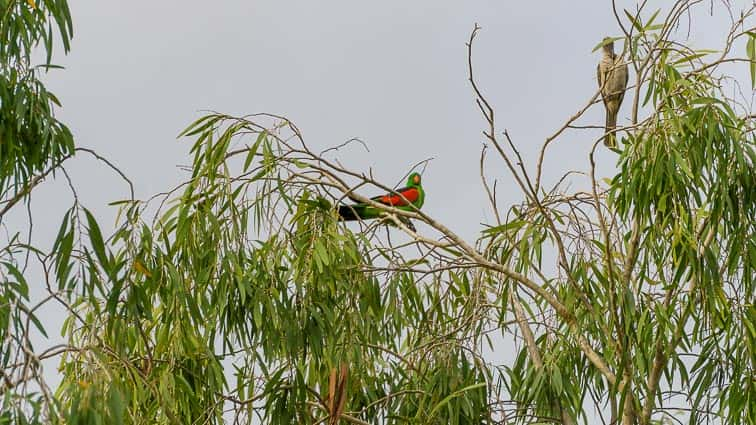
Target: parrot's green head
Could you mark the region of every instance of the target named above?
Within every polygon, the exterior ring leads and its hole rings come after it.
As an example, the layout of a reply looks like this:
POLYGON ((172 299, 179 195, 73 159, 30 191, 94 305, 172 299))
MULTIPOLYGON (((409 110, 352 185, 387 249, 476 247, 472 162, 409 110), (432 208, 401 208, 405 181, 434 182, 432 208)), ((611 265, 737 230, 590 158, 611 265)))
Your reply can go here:
POLYGON ((418 172, 413 172, 413 173, 409 175, 407 182, 407 187, 417 187, 421 185, 421 176, 418 172))

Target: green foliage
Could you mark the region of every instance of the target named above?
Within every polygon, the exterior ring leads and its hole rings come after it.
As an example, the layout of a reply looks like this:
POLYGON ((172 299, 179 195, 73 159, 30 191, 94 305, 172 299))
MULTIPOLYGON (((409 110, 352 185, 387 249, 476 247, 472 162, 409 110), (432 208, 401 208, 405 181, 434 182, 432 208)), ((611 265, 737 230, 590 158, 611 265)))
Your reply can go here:
MULTIPOLYGON (((191 124, 179 135, 192 143, 193 162, 183 184, 148 201, 115 201, 120 213, 113 233, 77 200, 63 218, 49 253, 27 245, 14 235, 0 254, 0 423, 121 424, 262 423, 461 424, 589 422, 594 410, 608 423, 663 423, 680 404, 692 406, 682 418, 690 424, 754 422, 753 379, 756 332, 753 279, 756 260, 756 158, 752 116, 726 95, 722 77, 714 72, 742 36, 753 73, 753 32, 732 30, 721 58, 688 49, 671 37, 689 2, 678 2, 666 12, 623 11, 624 54, 639 80, 625 97, 632 123, 619 131, 618 169, 604 188, 595 175, 595 154, 590 155, 590 192, 569 190, 569 173, 549 192, 530 174, 513 141, 504 135, 515 156, 505 151, 477 84, 473 87, 490 129, 486 134, 524 192, 524 200, 501 215, 494 192, 486 185, 497 222, 485 227, 474 247, 425 212, 385 208, 383 221, 347 225, 338 219, 337 206, 346 199, 366 202, 362 194, 392 189, 309 149, 297 128, 283 117, 261 114, 242 118, 210 113, 191 124), (38 258, 49 296, 69 312, 60 330, 67 343, 38 355, 28 337, 32 328, 45 336, 50 324, 40 322, 30 296, 30 282, 22 255, 38 258), (50 391, 41 376, 41 359, 60 358, 61 385, 50 391), (405 234, 384 224, 417 221, 419 231, 405 234), (502 355, 502 343, 517 353, 512 359, 502 355)), ((50 55, 55 27, 67 51, 72 30, 66 1, 0 1, 2 39, 0 84, 0 186, 8 198, 10 181, 23 197, 37 178, 74 151, 69 131, 53 117, 54 97, 40 84, 27 52, 41 43, 50 55)), ((16 197, 0 205, 14 206, 16 197)))
MULTIPOLYGON (((74 147, 72 135, 66 126, 54 117, 54 108, 61 103, 40 81, 40 73, 57 67, 51 63, 56 38, 68 52, 72 33, 71 17, 66 0, 44 0, 38 1, 0 0, 0 224, 4 225, 3 218, 12 207, 28 197, 32 188, 61 161, 73 153, 74 147), (45 62, 39 66, 32 63, 32 53, 45 53, 45 62)), ((41 304, 30 298, 30 286, 37 282, 27 282, 27 265, 30 256, 45 256, 41 251, 22 242, 16 230, 12 230, 5 246, 0 249, 0 371, 0 423, 27 424, 48 423, 57 406, 42 382, 40 362, 28 334, 35 331, 46 338, 49 324, 40 322, 37 310, 41 304), (29 381, 37 383, 36 387, 28 388, 29 381)), ((70 258, 73 240, 69 237, 58 241, 70 258)), ((69 287, 76 284, 75 278, 68 276, 69 287)))
MULTIPOLYGON (((66 405, 73 406, 68 420, 77 415, 94 415, 108 393, 96 390, 100 403, 79 404, 81 382, 100 382, 125 388, 131 399, 127 422, 153 416, 157 423, 189 423, 220 418, 229 383, 223 367, 232 364, 236 372, 230 400, 235 405, 263 406, 269 423, 313 423, 324 416, 324 406, 313 402, 313 394, 325 400, 330 369, 346 362, 349 372, 347 409, 367 418, 384 417, 423 423, 431 416, 438 423, 475 423, 485 416, 487 401, 482 366, 454 344, 427 346, 439 334, 438 321, 452 323, 446 312, 455 311, 465 295, 439 298, 438 292, 408 272, 392 272, 384 279, 365 270, 371 267, 370 242, 338 225, 332 204, 318 186, 301 184, 280 175, 285 169, 281 142, 263 130, 250 149, 259 161, 245 160, 242 178, 230 178, 233 157, 247 151, 229 150, 234 134, 255 128, 251 122, 220 116, 204 118, 188 130, 205 125, 193 147, 197 171, 152 225, 141 220, 147 205, 124 202, 123 224, 107 243, 92 215, 85 211, 91 249, 85 249, 86 266, 82 280, 89 283, 78 308, 87 326, 66 329, 73 346, 96 340, 94 351, 104 366, 93 367, 80 360, 65 359, 64 383, 57 394, 66 405), (253 230, 266 222, 270 227, 253 230), (409 359, 399 351, 410 351, 409 359)), ((68 249, 60 249, 56 269, 60 285, 69 278, 68 249)), ((61 247, 68 245, 68 231, 77 225, 71 221, 61 226, 61 247)), ((304 158, 291 162, 301 167, 304 158)))
POLYGON ((73 153, 74 145, 72 135, 66 126, 55 118, 53 108, 60 105, 59 100, 45 88, 39 78, 39 72, 55 68, 51 63, 55 36, 63 43, 64 50, 68 51, 72 34, 71 17, 66 0, 42 0, 37 3, 17 0, 1 0, 0 5, 0 82, 0 193, 4 193, 10 183, 16 192, 30 182, 35 173, 73 153), (32 51, 41 45, 46 53, 46 62, 39 66, 32 65, 32 51))

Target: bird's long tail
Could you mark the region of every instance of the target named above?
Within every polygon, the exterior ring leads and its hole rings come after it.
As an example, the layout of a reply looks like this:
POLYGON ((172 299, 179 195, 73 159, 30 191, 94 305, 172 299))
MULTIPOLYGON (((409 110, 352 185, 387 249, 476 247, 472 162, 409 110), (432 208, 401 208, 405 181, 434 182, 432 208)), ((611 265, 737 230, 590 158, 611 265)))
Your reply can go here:
POLYGON ((358 205, 341 205, 338 209, 338 213, 341 219, 347 221, 357 220, 360 219, 360 213, 364 206, 358 205))
MULTIPOLYGON (((616 128, 617 114, 614 112, 607 110, 606 115, 605 132, 608 133, 612 131, 616 128)), ((616 137, 614 132, 610 134, 606 134, 604 138, 604 144, 609 147, 614 147, 616 144, 616 137)))

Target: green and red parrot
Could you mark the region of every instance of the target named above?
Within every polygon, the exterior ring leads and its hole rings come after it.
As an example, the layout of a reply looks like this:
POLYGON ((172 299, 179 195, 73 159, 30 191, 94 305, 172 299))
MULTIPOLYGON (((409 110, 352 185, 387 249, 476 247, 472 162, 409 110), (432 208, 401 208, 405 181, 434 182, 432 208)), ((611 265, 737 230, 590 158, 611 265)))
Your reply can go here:
MULTIPOLYGON (((425 194, 421 184, 421 175, 418 173, 412 173, 408 178, 406 187, 396 190, 392 193, 371 198, 375 202, 407 211, 414 211, 421 208, 424 202, 425 194)), ((338 211, 340 218, 345 221, 373 219, 382 216, 383 210, 365 203, 358 203, 356 204, 339 206, 338 211)))

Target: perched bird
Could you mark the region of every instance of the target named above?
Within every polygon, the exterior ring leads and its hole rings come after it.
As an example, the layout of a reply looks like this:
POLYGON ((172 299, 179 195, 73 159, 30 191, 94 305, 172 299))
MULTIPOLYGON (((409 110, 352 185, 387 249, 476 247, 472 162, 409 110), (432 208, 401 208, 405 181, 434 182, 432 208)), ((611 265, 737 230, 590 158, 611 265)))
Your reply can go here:
MULTIPOLYGON (((603 49, 603 55, 597 67, 597 77, 601 95, 606 111, 605 133, 609 133, 616 128, 617 117, 624 95, 627 86, 628 78, 628 69, 627 64, 622 62, 622 59, 614 53, 614 42, 608 37, 604 39, 603 49)), ((605 146, 614 147, 616 144, 616 138, 614 133, 605 135, 604 142, 605 146)))
MULTIPOLYGON (((422 207, 425 198, 425 194, 421 184, 421 175, 418 173, 412 173, 408 178, 406 187, 396 190, 392 193, 371 198, 373 201, 407 211, 413 211, 422 207)), ((341 219, 346 221, 372 219, 380 217, 382 213, 382 209, 363 203, 356 203, 358 204, 344 205, 339 206, 338 212, 341 219)))

